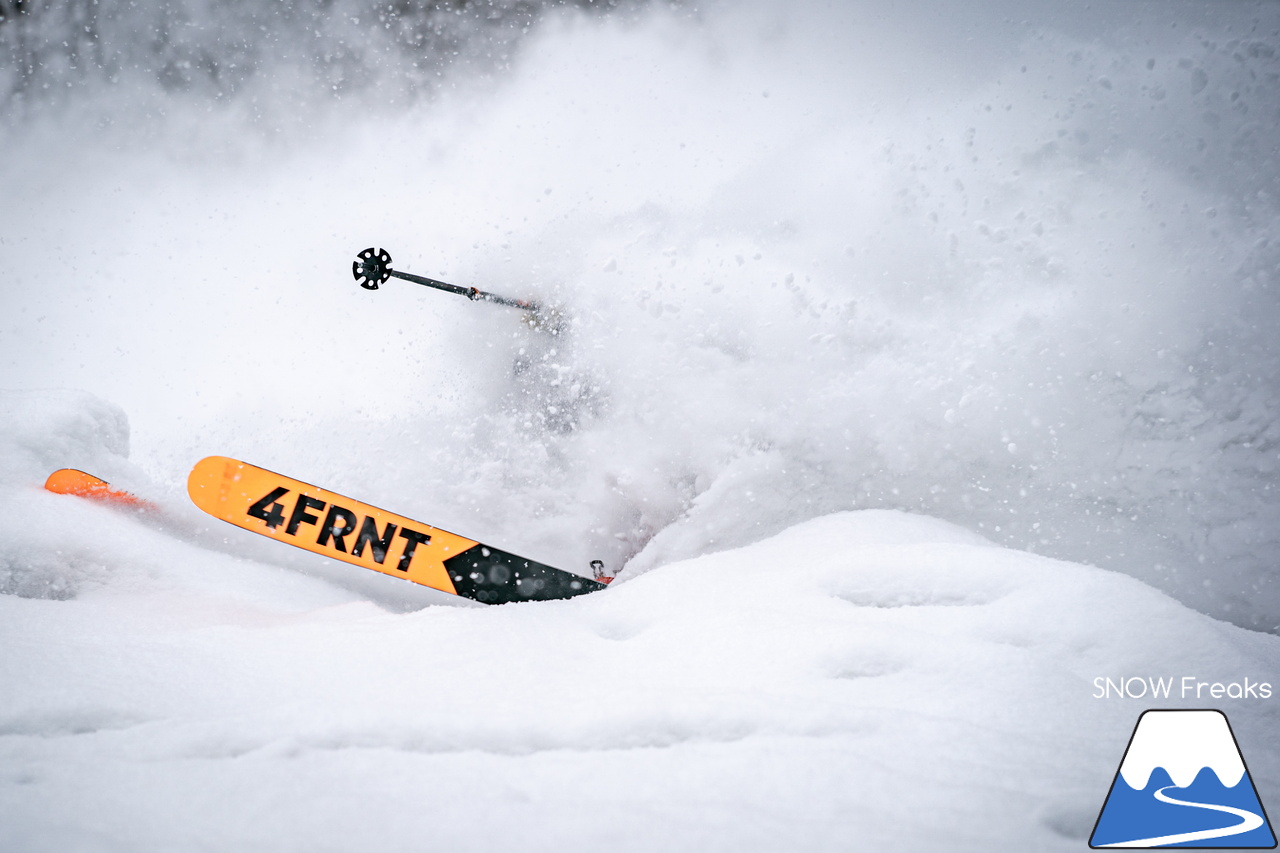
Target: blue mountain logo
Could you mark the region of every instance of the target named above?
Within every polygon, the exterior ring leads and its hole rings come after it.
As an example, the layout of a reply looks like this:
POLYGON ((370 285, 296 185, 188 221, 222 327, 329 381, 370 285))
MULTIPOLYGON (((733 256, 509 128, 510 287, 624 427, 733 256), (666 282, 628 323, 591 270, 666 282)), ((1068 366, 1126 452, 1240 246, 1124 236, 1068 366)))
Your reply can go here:
POLYGON ((1141 714, 1089 841, 1091 848, 1154 848, 1161 847, 1274 849, 1278 844, 1225 714, 1215 710, 1149 710, 1141 714))

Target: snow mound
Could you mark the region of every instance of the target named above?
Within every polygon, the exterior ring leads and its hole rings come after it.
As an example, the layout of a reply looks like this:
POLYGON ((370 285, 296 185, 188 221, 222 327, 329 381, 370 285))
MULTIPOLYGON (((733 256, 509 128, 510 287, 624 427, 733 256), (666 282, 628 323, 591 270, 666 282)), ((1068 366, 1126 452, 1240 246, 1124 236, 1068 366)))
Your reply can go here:
POLYGON ((109 570, 92 544, 98 530, 68 523, 68 518, 52 510, 56 498, 38 490, 48 475, 59 468, 74 467, 132 481, 140 479, 128 461, 129 425, 122 409, 84 392, 60 390, 0 392, 0 519, 0 593, 38 598, 64 599, 73 597, 86 585, 101 583, 109 570))
POLYGON ((60 468, 75 467, 105 474, 126 471, 129 452, 129 423, 122 409, 85 392, 65 390, 43 390, 39 391, 0 391, 0 484, 29 483, 41 484, 50 472, 60 468))
MULTIPOLYGON (((154 583, 125 582, 110 574, 94 594, 58 602, 0 595, 0 681, 11 687, 0 695, 0 848, 28 851, 82 849, 418 850, 426 843, 462 850, 827 850, 847 847, 970 850, 1077 850, 1084 844, 1141 705, 1092 699, 1094 677, 1122 673, 1263 674, 1280 655, 1280 640, 1214 621, 1123 575, 1004 549, 944 522, 894 511, 861 511, 819 517, 751 546, 675 563, 582 599, 487 608, 435 606, 408 613, 390 613, 321 582, 268 566, 176 540, 163 546, 131 518, 117 520, 118 538, 99 538, 102 561, 122 566, 148 548, 166 557, 154 583)), ((1230 713, 1259 780, 1280 780, 1274 717, 1264 704, 1237 703, 1230 713)), ((57 551, 52 535, 31 550, 57 551)))

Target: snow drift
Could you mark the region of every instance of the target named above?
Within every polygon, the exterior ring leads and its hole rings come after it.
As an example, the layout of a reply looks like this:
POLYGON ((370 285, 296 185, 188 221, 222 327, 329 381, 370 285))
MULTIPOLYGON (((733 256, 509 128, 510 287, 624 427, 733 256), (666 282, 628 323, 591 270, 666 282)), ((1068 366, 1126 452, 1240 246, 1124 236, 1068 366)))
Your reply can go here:
MULTIPOLYGON (((815 519, 748 547, 679 562, 584 599, 498 607, 433 607, 397 614, 307 572, 231 555, 218 537, 155 527, 155 521, 9 481, 0 495, 4 562, 27 576, 0 596, 0 767, 0 845, 9 850, 365 849, 406 850, 445 844, 460 850, 819 850, 861 847, 1072 850, 1083 845, 1121 755, 1138 703, 1096 700, 1093 679, 1103 674, 1187 672, 1227 678, 1273 673, 1280 640, 1213 621, 1122 575, 1004 549, 948 523, 893 511, 848 512, 815 519)), ((1280 744, 1273 703, 1235 703, 1229 712, 1262 792, 1280 785, 1280 744)), ((46 442, 57 447, 80 419, 54 416, 46 442)), ((366 572, 389 598, 412 585, 366 572)), ((32 436, 9 423, 2 433, 7 442, 32 436)), ((114 459, 104 442, 94 462, 114 459)))

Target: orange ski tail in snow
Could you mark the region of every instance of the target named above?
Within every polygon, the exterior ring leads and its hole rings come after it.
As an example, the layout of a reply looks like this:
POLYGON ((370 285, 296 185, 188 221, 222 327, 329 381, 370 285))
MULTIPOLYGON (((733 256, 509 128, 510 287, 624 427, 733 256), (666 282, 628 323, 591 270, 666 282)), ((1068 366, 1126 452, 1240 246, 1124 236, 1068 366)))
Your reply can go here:
POLYGON ((119 506, 150 510, 155 508, 153 504, 125 491, 113 489, 107 482, 84 472, 74 469, 60 469, 50 475, 45 484, 45 489, 51 492, 79 496, 119 506))

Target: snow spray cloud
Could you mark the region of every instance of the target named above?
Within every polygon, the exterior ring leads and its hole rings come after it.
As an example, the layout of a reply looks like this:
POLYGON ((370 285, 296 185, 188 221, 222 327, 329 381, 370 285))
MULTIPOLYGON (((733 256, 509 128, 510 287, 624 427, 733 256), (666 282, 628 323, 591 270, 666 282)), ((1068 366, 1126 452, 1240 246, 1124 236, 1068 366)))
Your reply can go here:
MULTIPOLYGON (((551 562, 579 568, 598 555, 634 574, 683 556, 748 542, 815 514, 891 506, 959 521, 1006 545, 1126 570, 1210 614, 1271 631, 1280 626, 1277 392, 1280 282, 1280 7, 1161 5, 1158 19, 1127 2, 1085 12, 1020 4, 880 6, 760 3, 597 16, 561 9, 524 37, 507 76, 450 72, 432 96, 397 114, 345 96, 294 113, 277 97, 270 127, 303 127, 260 145, 262 94, 287 78, 266 76, 214 108, 204 99, 172 92, 145 134, 117 128, 92 145, 57 140, 70 115, 17 132, 5 180, 30 213, 0 247, 12 270, 25 253, 45 253, 54 274, 45 290, 6 290, 4 366, 16 385, 73 384, 122 403, 133 420, 135 452, 158 469, 203 452, 223 451, 361 493, 551 562), (352 254, 376 241, 405 269, 564 305, 569 331, 550 341, 506 315, 409 286, 365 295, 346 278, 352 254)), ((406 53, 385 52, 369 66, 389 80, 403 72, 406 53)), ((94 102, 118 114, 137 105, 120 85, 94 102)))

